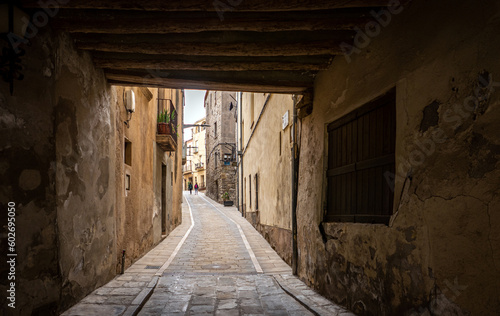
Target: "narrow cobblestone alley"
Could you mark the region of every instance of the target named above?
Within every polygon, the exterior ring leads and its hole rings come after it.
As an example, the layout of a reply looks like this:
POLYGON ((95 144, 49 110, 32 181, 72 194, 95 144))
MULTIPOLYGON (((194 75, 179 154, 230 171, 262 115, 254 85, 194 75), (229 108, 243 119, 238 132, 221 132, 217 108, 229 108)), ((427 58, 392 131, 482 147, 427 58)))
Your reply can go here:
POLYGON ((184 194, 183 223, 161 243, 114 280, 95 291, 63 314, 67 316, 86 315, 345 315, 354 315, 320 296, 291 274, 291 269, 276 253, 265 240, 247 221, 243 219, 234 207, 223 207, 203 195, 194 195, 184 194))

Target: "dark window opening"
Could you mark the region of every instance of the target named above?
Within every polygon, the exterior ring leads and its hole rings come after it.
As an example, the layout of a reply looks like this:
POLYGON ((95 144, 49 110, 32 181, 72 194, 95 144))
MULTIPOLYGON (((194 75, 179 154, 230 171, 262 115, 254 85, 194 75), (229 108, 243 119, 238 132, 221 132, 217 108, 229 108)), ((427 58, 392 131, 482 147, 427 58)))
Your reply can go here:
POLYGON ((132 143, 126 139, 125 138, 124 145, 124 161, 127 165, 131 166, 132 154, 132 143))
POLYGON ((394 173, 395 165, 395 137, 396 133, 395 108, 395 90, 381 97, 348 114, 342 118, 328 125, 328 141, 327 206, 326 221, 342 222, 381 223, 387 224, 392 213, 394 193, 392 189, 392 183, 387 182, 386 173, 394 173))

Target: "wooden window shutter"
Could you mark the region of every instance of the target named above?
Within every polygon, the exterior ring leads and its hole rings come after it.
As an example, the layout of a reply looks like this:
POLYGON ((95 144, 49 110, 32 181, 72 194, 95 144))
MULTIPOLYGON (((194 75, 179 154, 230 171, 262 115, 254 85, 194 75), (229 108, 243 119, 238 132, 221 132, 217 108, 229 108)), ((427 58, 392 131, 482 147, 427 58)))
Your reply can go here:
POLYGON ((390 172, 394 173, 395 165, 395 137, 396 133, 395 110, 395 90, 365 105, 328 125, 328 139, 327 206, 326 221, 342 222, 383 223, 387 224, 392 213, 394 193, 384 174, 390 172))

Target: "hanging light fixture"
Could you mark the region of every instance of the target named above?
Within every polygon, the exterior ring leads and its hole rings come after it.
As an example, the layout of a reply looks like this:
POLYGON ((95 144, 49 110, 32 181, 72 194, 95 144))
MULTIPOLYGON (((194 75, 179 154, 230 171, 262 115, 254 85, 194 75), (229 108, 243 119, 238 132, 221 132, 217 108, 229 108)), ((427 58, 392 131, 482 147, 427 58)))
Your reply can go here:
POLYGON ((8 3, 0 4, 0 38, 4 41, 6 45, 3 45, 0 57, 0 73, 4 81, 9 83, 11 96, 13 93, 14 80, 21 80, 25 77, 21 72, 23 68, 21 64, 21 58, 26 52, 19 46, 19 42, 26 42, 25 37, 27 26, 28 26, 27 21, 29 21, 29 15, 14 5, 13 1, 9 1, 8 3))

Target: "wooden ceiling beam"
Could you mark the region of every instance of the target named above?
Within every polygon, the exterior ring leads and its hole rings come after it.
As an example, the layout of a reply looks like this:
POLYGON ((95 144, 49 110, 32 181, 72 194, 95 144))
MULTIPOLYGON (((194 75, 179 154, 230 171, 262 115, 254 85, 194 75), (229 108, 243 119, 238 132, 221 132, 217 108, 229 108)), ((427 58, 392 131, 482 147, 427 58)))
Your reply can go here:
POLYGON ((117 34, 95 33, 71 33, 72 37, 78 42, 97 43, 101 42, 116 43, 139 43, 143 42, 160 43, 174 43, 178 42, 191 43, 195 42, 220 43, 235 43, 233 42, 250 43, 271 42, 277 45, 289 43, 306 42, 315 42, 332 40, 345 41, 352 41, 356 33, 355 31, 347 30, 335 30, 333 31, 317 31, 313 32, 305 31, 279 32, 252 32, 230 31, 183 33, 148 34, 149 33, 137 34, 117 34))
POLYGON ((129 11, 70 10, 62 11, 51 20, 52 27, 70 32, 121 34, 145 33, 154 34, 177 33, 191 33, 194 29, 198 32, 207 31, 242 31, 265 32, 288 31, 317 31, 350 30, 357 26, 366 24, 372 18, 367 11, 338 10, 313 12, 281 12, 277 13, 255 12, 246 13, 240 12, 228 13, 222 22, 215 13, 199 12, 184 12, 180 13, 129 11))
POLYGON ((315 72, 291 71, 195 71, 173 70, 169 71, 158 69, 137 69, 117 70, 102 68, 106 74, 121 75, 129 75, 146 79, 151 78, 181 80, 192 80, 212 82, 227 83, 250 84, 272 86, 294 86, 311 87, 314 80, 315 72))
POLYGON ((103 68, 123 70, 130 69, 160 69, 167 72, 175 70, 235 71, 317 71, 327 69, 330 60, 324 58, 320 61, 315 60, 307 56, 299 56, 302 58, 296 58, 292 61, 260 58, 255 58, 247 57, 245 61, 240 58, 212 58, 209 56, 200 56, 196 59, 181 57, 173 57, 154 55, 110 54, 98 54, 93 54, 93 59, 96 66, 103 68))
POLYGON ((300 86, 261 85, 263 84, 245 83, 226 83, 207 81, 170 79, 166 78, 145 78, 131 75, 107 73, 108 82, 112 85, 127 86, 138 86, 177 89, 188 89, 211 90, 227 91, 272 93, 293 94, 300 94, 308 88, 300 86))
MULTIPOLYGON (((137 10, 154 11, 204 11, 219 12, 238 11, 242 12, 247 11, 290 11, 313 10, 325 10, 343 8, 373 7, 380 6, 388 6, 389 0, 324 0, 320 1, 312 0, 223 0, 210 1, 190 0, 144 0, 140 1, 132 0, 115 0, 111 1, 93 0, 72 0, 58 2, 59 8, 80 9, 137 10)), ((22 3, 25 8, 31 8, 35 9, 40 8, 40 0, 21 0, 22 3)))
POLYGON ((95 51, 122 53, 150 54, 157 55, 180 55, 203 56, 293 56, 334 55, 344 54, 340 46, 343 41, 336 40, 330 41, 289 43, 272 43, 268 42, 258 43, 204 43, 200 38, 200 42, 186 43, 182 42, 170 43, 141 42, 133 43, 114 43, 106 42, 90 43, 77 41, 76 45, 79 49, 95 51))

